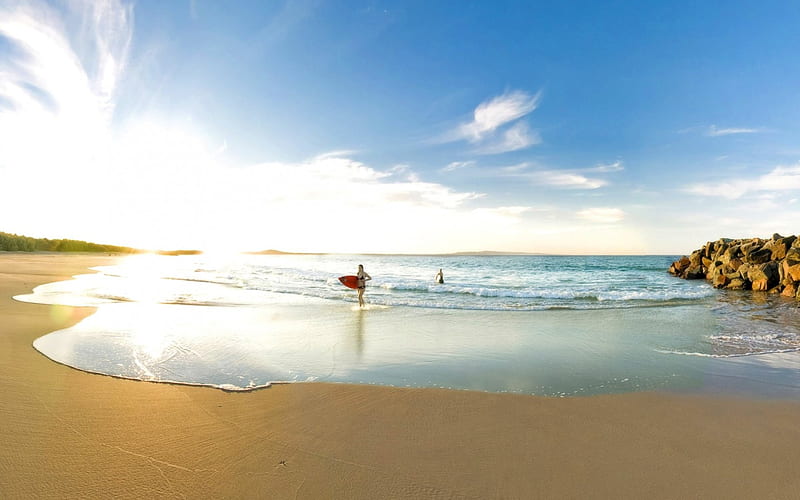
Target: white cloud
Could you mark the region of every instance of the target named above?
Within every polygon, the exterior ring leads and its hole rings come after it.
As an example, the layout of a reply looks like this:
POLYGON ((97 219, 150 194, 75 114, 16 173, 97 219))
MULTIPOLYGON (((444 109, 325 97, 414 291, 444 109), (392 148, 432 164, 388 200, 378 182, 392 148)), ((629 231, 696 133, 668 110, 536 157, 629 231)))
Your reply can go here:
POLYGON ((468 161, 458 161, 452 162, 447 165, 440 170, 443 172, 451 172, 460 169, 470 167, 476 164, 476 162, 472 160, 468 161))
POLYGON ((599 164, 594 167, 567 170, 545 169, 539 169, 533 164, 526 162, 501 168, 500 170, 504 175, 528 179, 535 184, 570 189, 584 189, 593 190, 609 185, 607 180, 594 176, 588 176, 583 174, 604 174, 622 171, 624 167, 620 160, 610 164, 599 164))
POLYGON ((576 212, 576 216, 587 221, 601 223, 613 223, 618 222, 624 219, 625 215, 624 211, 618 208, 597 207, 595 208, 589 208, 576 212))
POLYGON ((0 95, 8 105, 0 110, 0 137, 5 138, 0 162, 17 165, 59 164, 64 157, 91 156, 106 139, 114 108, 118 82, 125 68, 133 31, 131 9, 115 1, 68 3, 77 10, 71 14, 81 20, 81 29, 71 36, 58 21, 58 13, 43 3, 28 2, 11 9, 0 9, 0 35, 8 41, 16 56, 0 60, 0 95), (74 47, 80 47, 83 51, 79 54, 74 47))
POLYGON ((511 91, 503 94, 481 104, 475 109, 473 121, 459 126, 457 137, 465 138, 473 142, 478 142, 503 125, 518 119, 535 110, 538 105, 541 96, 541 92, 534 95, 521 91, 511 91))
POLYGON ((406 181, 411 182, 419 182, 421 179, 419 175, 415 172, 412 169, 409 165, 403 164, 399 164, 392 167, 388 170, 390 174, 399 177, 403 177, 406 181))
POLYGON ((719 128, 715 125, 711 125, 706 132, 707 136, 715 137, 728 135, 741 134, 746 134, 757 133, 762 130, 755 128, 719 128))
POLYGON ((314 159, 320 160, 330 158, 345 158, 350 157, 355 155, 359 152, 355 150, 336 150, 317 155, 314 159))
POLYGON ((506 174, 517 175, 523 175, 523 173, 531 168, 531 164, 527 162, 523 162, 518 164, 501 167, 500 168, 501 171, 506 174))
POLYGON ((768 173, 751 179, 738 179, 717 183, 700 183, 689 186, 686 191, 693 194, 722 197, 730 199, 736 199, 753 192, 775 191, 773 192, 800 190, 800 164, 793 166, 778 166, 768 173))
POLYGON ((531 131, 528 125, 524 122, 519 121, 505 130, 500 138, 492 143, 487 144, 476 151, 478 154, 497 154, 519 150, 541 143, 541 138, 537 131, 531 131))
POLYGON ((594 167, 584 169, 585 172, 596 172, 601 173, 616 172, 624 170, 623 162, 619 160, 615 162, 610 164, 599 164, 594 167))
POLYGON ((596 189, 607 185, 609 183, 602 179, 594 178, 590 178, 577 173, 550 170, 532 173, 531 176, 537 183, 547 185, 566 188, 577 189, 596 189))
POLYGON ((423 182, 404 165, 393 167, 390 173, 379 171, 353 159, 322 156, 302 163, 268 163, 247 167, 248 175, 241 177, 242 184, 235 188, 246 191, 246 185, 269 186, 264 194, 273 196, 272 200, 313 200, 317 203, 329 203, 342 206, 354 206, 396 204, 408 203, 447 208, 457 208, 465 201, 482 197, 480 193, 454 191, 440 184, 423 182), (403 174, 407 179, 391 182, 390 177, 398 173, 403 174))
POLYGON ((440 139, 441 143, 466 140, 476 146, 475 154, 497 154, 524 149, 542 142, 538 132, 531 130, 527 124, 519 120, 536 109, 541 98, 541 91, 533 95, 523 91, 511 91, 495 97, 478 105, 474 111, 472 121, 460 125, 440 139))

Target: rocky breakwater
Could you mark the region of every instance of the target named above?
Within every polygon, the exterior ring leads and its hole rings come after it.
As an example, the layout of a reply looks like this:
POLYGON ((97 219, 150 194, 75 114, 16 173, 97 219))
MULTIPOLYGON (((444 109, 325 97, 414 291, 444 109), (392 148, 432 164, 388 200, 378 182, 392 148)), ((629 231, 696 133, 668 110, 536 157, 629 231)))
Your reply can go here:
POLYGON ((709 279, 715 288, 738 289, 773 292, 800 300, 800 238, 793 236, 784 237, 776 233, 770 239, 753 238, 747 239, 730 239, 724 238, 706 243, 703 247, 676 261, 668 268, 671 274, 686 279, 709 279))

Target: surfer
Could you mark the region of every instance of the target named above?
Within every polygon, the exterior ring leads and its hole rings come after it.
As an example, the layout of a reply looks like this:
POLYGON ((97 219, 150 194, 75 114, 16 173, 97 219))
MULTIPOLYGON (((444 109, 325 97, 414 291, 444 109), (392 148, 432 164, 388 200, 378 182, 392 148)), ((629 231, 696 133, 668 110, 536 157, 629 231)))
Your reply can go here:
POLYGON ((438 272, 435 277, 435 282, 439 284, 443 284, 444 282, 442 269, 440 268, 438 272))
POLYGON ((366 285, 366 281, 368 281, 372 279, 370 275, 364 270, 363 265, 359 264, 358 271, 356 275, 358 279, 357 284, 357 288, 359 304, 360 307, 364 307, 365 304, 363 296, 366 285))

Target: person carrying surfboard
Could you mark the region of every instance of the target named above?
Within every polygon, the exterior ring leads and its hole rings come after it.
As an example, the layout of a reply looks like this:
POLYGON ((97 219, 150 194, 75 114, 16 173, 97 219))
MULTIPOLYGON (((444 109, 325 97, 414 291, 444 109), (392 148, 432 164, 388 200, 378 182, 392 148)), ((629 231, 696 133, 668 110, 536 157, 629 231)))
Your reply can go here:
POLYGON ((363 265, 359 264, 358 271, 356 275, 358 279, 357 286, 358 298, 360 307, 364 307, 365 303, 363 297, 366 285, 366 281, 368 281, 372 279, 370 275, 364 270, 363 265))

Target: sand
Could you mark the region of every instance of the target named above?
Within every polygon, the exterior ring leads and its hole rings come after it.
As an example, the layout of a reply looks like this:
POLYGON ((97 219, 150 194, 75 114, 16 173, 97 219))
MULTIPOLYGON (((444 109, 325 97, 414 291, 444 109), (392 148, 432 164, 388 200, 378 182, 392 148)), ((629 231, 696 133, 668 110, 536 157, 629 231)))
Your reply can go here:
POLYGON ((800 402, 644 393, 576 398, 547 398, 432 389, 407 389, 322 383, 281 385, 250 393, 226 393, 215 389, 131 381, 84 373, 51 361, 30 347, 36 337, 79 321, 93 310, 20 303, 10 297, 29 292, 34 286, 86 272, 88 267, 113 262, 113 256, 0 253, 0 498, 383 498, 796 498, 800 487, 800 402))

